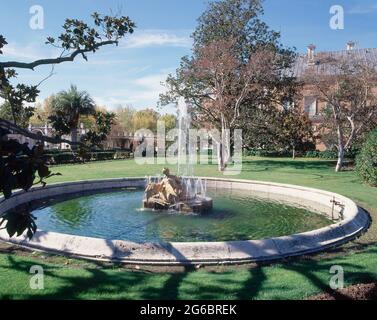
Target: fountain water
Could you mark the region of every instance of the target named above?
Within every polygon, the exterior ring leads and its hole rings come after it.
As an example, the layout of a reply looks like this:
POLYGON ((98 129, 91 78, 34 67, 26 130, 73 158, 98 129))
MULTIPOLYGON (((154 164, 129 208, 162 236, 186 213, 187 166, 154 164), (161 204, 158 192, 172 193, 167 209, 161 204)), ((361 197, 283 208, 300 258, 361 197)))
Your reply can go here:
POLYGON ((188 111, 188 106, 184 98, 180 98, 178 102, 178 124, 179 128, 178 135, 178 140, 177 169, 179 177, 170 174, 169 169, 165 168, 163 172, 164 176, 162 179, 148 178, 148 184, 145 193, 145 197, 143 203, 143 207, 161 210, 173 209, 182 212, 191 212, 200 213, 208 210, 212 208, 212 199, 206 197, 206 182, 200 178, 194 177, 194 165, 196 161, 196 143, 190 140, 190 136, 191 118, 188 111))
POLYGON ((177 160, 178 166, 177 171, 178 175, 183 176, 194 176, 194 165, 193 161, 195 156, 195 146, 190 145, 190 138, 191 118, 188 112, 188 106, 184 98, 182 96, 178 101, 177 107, 178 109, 178 149, 177 160))
POLYGON ((184 98, 180 97, 177 104, 178 112, 178 154, 177 158, 178 165, 177 169, 178 175, 182 176, 182 183, 186 191, 186 196, 190 199, 194 198, 199 195, 200 196, 205 197, 205 182, 203 183, 202 179, 194 177, 194 167, 196 160, 196 143, 190 143, 190 138, 191 118, 188 109, 188 104, 184 98))

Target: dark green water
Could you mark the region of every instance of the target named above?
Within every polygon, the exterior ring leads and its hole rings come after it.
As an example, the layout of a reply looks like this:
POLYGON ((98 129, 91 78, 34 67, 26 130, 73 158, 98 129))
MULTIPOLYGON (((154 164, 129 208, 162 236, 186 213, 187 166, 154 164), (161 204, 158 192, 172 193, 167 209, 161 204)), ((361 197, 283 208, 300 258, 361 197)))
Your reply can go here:
POLYGON ((182 215, 140 210, 143 195, 143 191, 121 191, 117 192, 89 195, 54 203, 46 207, 34 210, 33 214, 37 217, 38 228, 42 230, 84 236, 140 242, 157 242, 166 241, 179 242, 202 241, 226 241, 269 238, 303 232, 323 227, 332 223, 327 218, 302 208, 293 207, 279 202, 267 201, 260 197, 251 197, 241 192, 231 194, 223 192, 219 193, 208 192, 213 199, 214 207, 212 211, 204 215, 182 215))

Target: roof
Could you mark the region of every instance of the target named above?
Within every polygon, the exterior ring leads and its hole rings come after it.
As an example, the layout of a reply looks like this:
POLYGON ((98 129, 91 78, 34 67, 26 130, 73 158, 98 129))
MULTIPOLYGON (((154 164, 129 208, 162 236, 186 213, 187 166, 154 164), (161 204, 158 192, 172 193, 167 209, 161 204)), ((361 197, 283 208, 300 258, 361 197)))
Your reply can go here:
POLYGON ((346 58, 351 56, 361 60, 366 60, 376 64, 377 66, 377 48, 371 48, 367 49, 356 49, 350 50, 332 51, 316 52, 314 57, 314 61, 310 60, 307 54, 302 55, 298 56, 295 63, 292 68, 293 74, 296 77, 300 77, 304 75, 306 71, 310 68, 315 67, 320 71, 325 71, 325 73, 333 74, 335 70, 332 70, 331 65, 327 64, 326 62, 336 59, 342 58, 346 58))

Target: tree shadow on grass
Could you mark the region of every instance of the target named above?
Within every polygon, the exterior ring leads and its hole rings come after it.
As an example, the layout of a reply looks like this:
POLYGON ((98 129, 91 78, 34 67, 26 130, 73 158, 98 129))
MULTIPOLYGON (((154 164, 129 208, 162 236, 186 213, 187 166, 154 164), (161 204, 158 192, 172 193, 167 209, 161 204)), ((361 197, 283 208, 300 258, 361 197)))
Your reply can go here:
POLYGON ((250 268, 249 271, 248 269, 249 275, 248 279, 244 282, 243 286, 237 293, 237 299, 242 300, 246 300, 255 299, 258 295, 258 293, 262 290, 263 284, 267 279, 267 277, 262 267, 258 266, 254 268, 250 268))
MULTIPOLYGON (((82 298, 83 293, 91 295, 100 299, 104 295, 110 294, 122 296, 122 293, 126 293, 130 286, 143 280, 143 274, 135 272, 122 272, 112 276, 108 274, 107 269, 102 269, 99 267, 81 268, 81 274, 70 274, 66 275, 62 274, 63 267, 40 263, 37 264, 42 266, 44 271, 44 275, 48 277, 45 280, 45 289, 50 289, 48 293, 36 290, 32 295, 24 292, 20 293, 20 297, 28 299, 77 299, 82 298), (49 287, 49 283, 57 279, 60 283, 53 288, 49 287)), ((8 256, 8 266, 4 268, 23 272, 28 274, 31 266, 36 263, 15 260, 12 256, 8 256)), ((16 296, 15 298, 20 298, 16 296)))
MULTIPOLYGON (((280 283, 278 277, 274 283, 268 278, 272 276, 267 270, 268 266, 259 266, 241 270, 246 276, 236 277, 236 270, 220 272, 193 271, 188 267, 183 273, 166 273, 160 274, 141 272, 134 272, 127 270, 109 274, 109 268, 103 268, 99 265, 87 268, 80 268, 81 272, 76 273, 72 272, 64 273, 64 267, 41 263, 36 263, 43 267, 46 277, 45 286, 48 292, 21 292, 16 295, 2 295, 3 299, 23 298, 28 299, 80 299, 84 298, 97 299, 145 299, 149 300, 160 299, 172 300, 182 298, 205 299, 217 299, 225 297, 231 299, 254 299, 263 297, 283 299, 287 296, 285 290, 286 283, 280 283), (59 282, 52 288, 48 286, 55 280, 59 282), (275 290, 275 295, 268 292, 268 290, 275 290), (264 286, 267 281, 268 285, 264 286)), ((322 262, 310 259, 305 261, 287 262, 278 266, 283 269, 301 276, 291 278, 298 280, 302 277, 308 281, 319 292, 325 292, 338 299, 346 299, 348 298, 331 289, 329 283, 331 275, 329 271, 334 262, 330 261, 322 262)), ((364 283, 375 280, 376 274, 366 271, 362 266, 348 263, 339 263, 345 270, 347 283, 364 283)), ((7 255, 7 265, 0 267, 29 274, 30 267, 37 262, 16 259, 11 255, 7 255)), ((290 283, 291 287, 300 286, 300 283, 290 283)), ((369 253, 377 253, 376 250, 370 250, 369 253)))
MULTIPOLYGON (((301 262, 295 262, 282 265, 285 270, 292 271, 305 277, 319 292, 323 292, 328 294, 337 300, 349 300, 349 298, 338 291, 334 290, 330 287, 330 278, 336 275, 329 272, 334 265, 338 265, 343 268, 345 284, 361 283, 365 283, 376 280, 376 274, 365 270, 362 266, 350 263, 339 261, 333 261, 329 260, 325 262, 310 259, 309 261, 301 262), (320 277, 319 274, 324 275, 327 277, 320 277)), ((367 251, 370 253, 377 253, 375 249, 367 251)))
MULTIPOLYGON (((114 274, 109 273, 110 268, 102 268, 99 264, 97 267, 81 268, 81 275, 77 274, 64 275, 61 271, 64 267, 37 262, 43 269, 46 277, 45 288, 49 289, 49 283, 55 280, 61 283, 46 293, 38 290, 32 293, 23 292, 18 295, 2 295, 0 299, 12 299, 16 298, 31 299, 80 299, 84 298, 97 299, 141 299, 152 300, 156 299, 169 300, 178 299, 180 286, 193 267, 189 267, 185 268, 185 272, 169 274, 158 274, 128 270, 120 271, 114 274)), ((15 259, 12 255, 7 255, 8 266, 2 266, 2 268, 29 274, 30 267, 37 263, 15 259)))
POLYGON ((193 267, 187 267, 184 272, 174 273, 170 274, 168 278, 164 283, 162 288, 153 288, 147 291, 143 292, 142 299, 151 300, 149 299, 155 300, 153 299, 164 300, 175 300, 179 299, 180 291, 180 287, 183 282, 188 275, 192 272, 193 267))
MULTIPOLYGON (((322 267, 318 268, 320 267, 314 265, 314 270, 309 270, 306 266, 293 264, 291 265, 284 266, 286 270, 293 271, 301 275, 302 275, 309 280, 311 284, 315 286, 318 291, 327 293, 333 297, 337 299, 342 299, 342 300, 346 299, 346 297, 339 293, 338 293, 332 289, 331 288, 328 282, 318 277, 314 271, 318 272, 320 271, 325 272, 329 272, 331 266, 328 266, 328 268, 322 267)), ((295 284, 298 285, 300 284, 295 284)))

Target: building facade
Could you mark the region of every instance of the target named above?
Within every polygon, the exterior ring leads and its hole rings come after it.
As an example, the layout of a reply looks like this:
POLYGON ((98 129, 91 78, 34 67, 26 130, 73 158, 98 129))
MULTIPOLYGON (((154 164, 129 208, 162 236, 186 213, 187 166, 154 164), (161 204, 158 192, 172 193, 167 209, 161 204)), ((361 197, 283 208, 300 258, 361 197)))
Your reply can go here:
MULTIPOLYGON (((354 42, 348 42, 344 50, 336 51, 328 51, 316 52, 316 45, 309 45, 307 48, 307 54, 301 55, 298 57, 293 67, 293 75, 299 80, 303 80, 304 82, 300 96, 300 106, 309 117, 313 125, 313 130, 317 133, 323 121, 322 111, 327 107, 327 103, 319 98, 313 85, 309 83, 305 83, 304 77, 310 69, 317 69, 323 74, 331 75, 333 71, 327 61, 338 59, 354 58, 362 60, 369 61, 377 66, 377 48, 361 49, 357 49, 354 42)), ((323 141, 319 140, 317 143, 317 149, 321 151, 333 148, 333 146, 323 141)), ((377 94, 377 87, 376 89, 376 96, 377 94)))
MULTIPOLYGON (((29 123, 28 129, 31 133, 43 136, 52 137, 56 136, 51 125, 47 124, 43 126, 34 126, 29 123)), ((7 139, 13 139, 23 144, 26 143, 31 149, 37 142, 37 141, 28 137, 18 134, 9 134, 7 139)), ((70 144, 66 143, 53 144, 48 142, 44 142, 44 147, 46 150, 53 149, 58 149, 65 150, 70 149, 70 144)), ((78 141, 87 131, 81 122, 78 132, 78 141)), ((72 136, 63 134, 62 139, 70 141, 72 136)))

